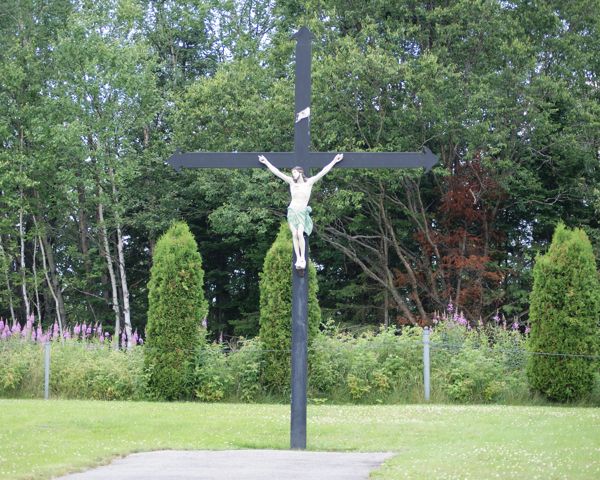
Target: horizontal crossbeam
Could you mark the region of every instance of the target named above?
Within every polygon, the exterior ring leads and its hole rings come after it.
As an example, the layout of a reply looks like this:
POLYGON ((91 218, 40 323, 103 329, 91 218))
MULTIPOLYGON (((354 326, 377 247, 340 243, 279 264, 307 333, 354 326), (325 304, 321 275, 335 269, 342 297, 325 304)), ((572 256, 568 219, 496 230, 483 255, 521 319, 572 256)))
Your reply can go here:
MULTIPOLYGON (((167 162, 177 170, 181 168, 265 168, 258 160, 258 155, 265 155, 271 163, 279 168, 290 168, 299 165, 305 168, 322 168, 330 162, 337 152, 310 152, 301 156, 295 152, 236 152, 230 153, 193 152, 189 153, 175 153, 167 162)), ((422 152, 345 152, 343 161, 337 164, 335 168, 416 168, 423 167, 428 171, 438 162, 438 158, 426 146, 422 152)))

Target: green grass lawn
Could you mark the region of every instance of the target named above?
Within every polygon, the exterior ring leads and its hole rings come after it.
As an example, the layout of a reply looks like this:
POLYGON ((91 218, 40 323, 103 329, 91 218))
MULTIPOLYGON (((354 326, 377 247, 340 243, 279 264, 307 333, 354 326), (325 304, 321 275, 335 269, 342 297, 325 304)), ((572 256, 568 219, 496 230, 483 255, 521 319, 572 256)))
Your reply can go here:
MULTIPOLYGON (((600 479, 600 408, 481 406, 401 405, 396 406, 309 406, 308 447, 312 450, 392 451, 398 454, 373 475, 376 479, 427 478, 501 479, 600 479)), ((107 462, 116 456, 134 452, 161 449, 194 449, 287 448, 289 444, 289 406, 265 405, 68 401, 0 400, 0 479, 45 478, 107 462)))

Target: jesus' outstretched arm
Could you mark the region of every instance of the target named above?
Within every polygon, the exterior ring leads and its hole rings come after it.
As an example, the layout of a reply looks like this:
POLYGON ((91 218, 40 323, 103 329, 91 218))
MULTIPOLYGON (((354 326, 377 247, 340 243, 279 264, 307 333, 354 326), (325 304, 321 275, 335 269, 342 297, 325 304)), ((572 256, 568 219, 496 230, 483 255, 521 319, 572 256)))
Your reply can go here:
POLYGON ((331 170, 335 164, 339 163, 343 158, 343 154, 337 154, 332 161, 327 165, 317 174, 312 177, 311 176, 308 180, 313 183, 317 182, 319 180, 331 170))
POLYGON ((278 169, 268 161, 266 157, 262 155, 259 155, 258 158, 260 163, 264 164, 272 173, 289 184, 291 184, 293 180, 292 177, 290 177, 284 174, 278 169))

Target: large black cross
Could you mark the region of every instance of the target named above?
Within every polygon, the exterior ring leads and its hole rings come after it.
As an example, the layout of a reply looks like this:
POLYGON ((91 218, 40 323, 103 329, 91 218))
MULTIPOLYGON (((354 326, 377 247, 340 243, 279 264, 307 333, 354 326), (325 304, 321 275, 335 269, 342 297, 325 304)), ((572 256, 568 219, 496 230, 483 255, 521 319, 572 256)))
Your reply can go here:
MULTIPOLYGON (((208 152, 176 153, 167 162, 176 169, 185 168, 264 168, 258 161, 258 155, 267 155, 270 162, 279 168, 303 167, 306 173, 311 168, 322 168, 332 160, 335 153, 327 152, 310 152, 311 56, 311 42, 314 36, 306 27, 302 27, 294 36, 297 42, 296 48, 295 83, 295 131, 293 152, 244 152, 222 153, 208 152)), ((306 449, 307 362, 308 288, 308 275, 300 275, 293 266, 296 260, 294 252, 292 262, 292 331, 291 374, 291 449, 306 449)), ((350 152, 344 153, 343 161, 337 164, 335 168, 415 168, 424 167, 427 171, 436 164, 438 159, 426 146, 422 152, 350 152)), ((308 239, 306 238, 306 260, 308 265, 308 239)))

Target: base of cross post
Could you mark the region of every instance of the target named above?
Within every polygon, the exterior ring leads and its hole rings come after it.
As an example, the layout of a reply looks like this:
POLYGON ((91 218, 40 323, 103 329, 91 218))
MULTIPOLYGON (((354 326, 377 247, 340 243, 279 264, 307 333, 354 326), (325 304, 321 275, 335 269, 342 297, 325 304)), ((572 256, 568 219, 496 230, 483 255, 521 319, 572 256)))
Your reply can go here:
POLYGON ((291 364, 291 416, 290 449, 306 449, 307 403, 307 372, 308 364, 307 360, 308 346, 308 277, 305 273, 308 266, 309 257, 308 240, 305 235, 305 247, 306 267, 301 270, 295 269, 295 252, 292 261, 292 333, 291 364))

